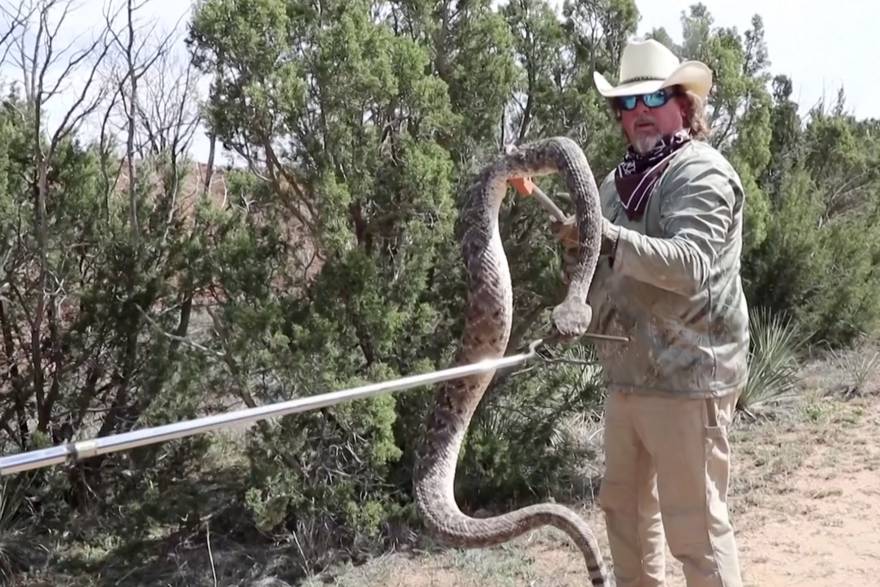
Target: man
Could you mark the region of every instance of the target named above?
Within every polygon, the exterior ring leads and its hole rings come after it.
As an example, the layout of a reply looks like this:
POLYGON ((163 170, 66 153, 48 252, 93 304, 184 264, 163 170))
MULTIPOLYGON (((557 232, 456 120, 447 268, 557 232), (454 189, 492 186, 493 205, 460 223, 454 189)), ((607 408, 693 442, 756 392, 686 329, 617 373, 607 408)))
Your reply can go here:
MULTIPOLYGON (((710 69, 700 62, 681 62, 661 44, 652 40, 628 43, 622 55, 617 87, 595 72, 594 79, 599 92, 607 98, 629 144, 622 162, 602 183, 600 190, 604 220, 602 254, 588 298, 594 313, 591 331, 628 337, 629 343, 599 342, 596 347, 609 384, 605 416, 606 470, 598 499, 604 512, 618 587, 643 587, 664 585, 666 538, 672 554, 682 563, 688 587, 739 587, 741 583, 737 549, 726 503, 729 472, 729 446, 726 433, 747 374, 748 330, 747 308, 740 280, 743 192, 739 176, 721 154, 702 141, 707 130, 702 108, 713 83, 710 69)), ((569 265, 578 247, 572 221, 554 227, 565 248, 569 265)))

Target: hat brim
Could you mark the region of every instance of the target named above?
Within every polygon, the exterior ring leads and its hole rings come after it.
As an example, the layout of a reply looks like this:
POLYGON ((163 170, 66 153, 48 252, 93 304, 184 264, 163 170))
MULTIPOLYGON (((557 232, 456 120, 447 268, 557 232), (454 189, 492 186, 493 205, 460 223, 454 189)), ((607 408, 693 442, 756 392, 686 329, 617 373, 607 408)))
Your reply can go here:
POLYGON ((664 80, 643 80, 625 83, 615 87, 611 84, 599 72, 594 72, 594 81, 599 92, 603 97, 610 98, 631 95, 636 95, 652 93, 666 87, 680 85, 704 99, 708 96, 712 86, 712 72, 704 63, 696 61, 687 61, 682 63, 664 80))

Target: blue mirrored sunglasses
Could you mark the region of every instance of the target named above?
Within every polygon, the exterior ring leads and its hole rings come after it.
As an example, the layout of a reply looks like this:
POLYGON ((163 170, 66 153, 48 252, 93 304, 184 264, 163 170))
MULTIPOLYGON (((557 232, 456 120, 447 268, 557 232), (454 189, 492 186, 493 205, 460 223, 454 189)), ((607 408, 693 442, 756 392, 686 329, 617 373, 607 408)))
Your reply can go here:
POLYGON ((649 94, 626 96, 616 98, 617 105, 621 110, 630 111, 636 108, 639 98, 647 108, 658 108, 664 106, 669 100, 673 96, 673 92, 665 89, 660 90, 649 94))

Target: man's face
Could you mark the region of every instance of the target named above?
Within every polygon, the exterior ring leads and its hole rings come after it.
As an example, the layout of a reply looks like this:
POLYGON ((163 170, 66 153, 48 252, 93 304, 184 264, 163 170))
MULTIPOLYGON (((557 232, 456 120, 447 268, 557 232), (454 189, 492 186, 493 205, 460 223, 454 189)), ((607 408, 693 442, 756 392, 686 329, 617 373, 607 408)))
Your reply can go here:
POLYGON ((685 107, 685 98, 673 94, 672 90, 661 90, 653 94, 637 96, 633 107, 633 97, 617 98, 617 108, 620 114, 620 122, 629 142, 638 153, 644 154, 650 151, 657 143, 661 136, 674 134, 683 128, 686 114, 685 107), (630 105, 632 109, 625 109, 630 105))

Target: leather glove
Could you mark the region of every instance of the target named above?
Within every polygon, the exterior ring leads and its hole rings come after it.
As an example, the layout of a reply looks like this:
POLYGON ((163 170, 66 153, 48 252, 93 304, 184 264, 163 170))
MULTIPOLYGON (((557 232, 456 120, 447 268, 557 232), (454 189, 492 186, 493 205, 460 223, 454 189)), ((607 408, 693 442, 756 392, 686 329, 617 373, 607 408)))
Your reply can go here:
MULTIPOLYGON (((563 245, 563 282, 568 283, 576 265, 579 246, 578 234, 575 216, 571 215, 563 222, 557 221, 551 222, 551 230, 554 236, 563 245)), ((612 263, 621 228, 602 217, 602 234, 600 250, 600 255, 609 257, 612 263)))

